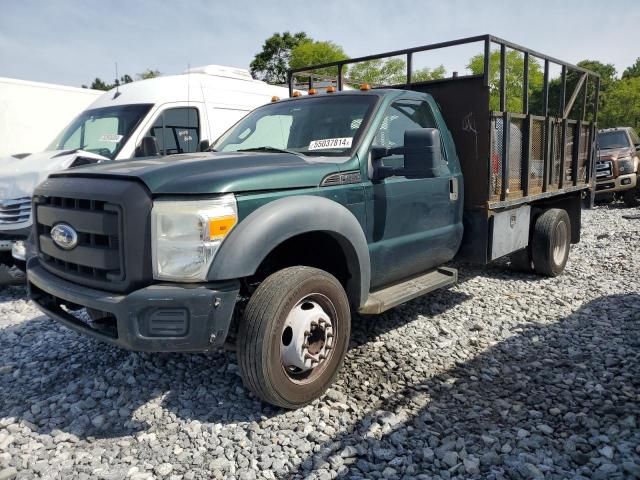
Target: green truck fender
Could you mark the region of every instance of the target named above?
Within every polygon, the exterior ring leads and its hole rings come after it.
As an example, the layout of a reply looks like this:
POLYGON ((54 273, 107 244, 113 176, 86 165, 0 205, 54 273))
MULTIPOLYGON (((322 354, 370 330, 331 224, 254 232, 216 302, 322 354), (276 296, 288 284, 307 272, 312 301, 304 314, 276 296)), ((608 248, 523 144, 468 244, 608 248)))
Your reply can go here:
POLYGON ((354 215, 341 204, 320 196, 302 195, 278 199, 261 206, 236 225, 222 244, 216 255, 208 273, 208 279, 212 281, 243 278, 253 275, 270 252, 283 242, 295 236, 307 233, 322 232, 331 235, 340 246, 346 259, 350 277, 347 281, 346 290, 350 301, 354 307, 358 308, 366 302, 370 286, 370 261, 368 245, 362 227, 354 215))

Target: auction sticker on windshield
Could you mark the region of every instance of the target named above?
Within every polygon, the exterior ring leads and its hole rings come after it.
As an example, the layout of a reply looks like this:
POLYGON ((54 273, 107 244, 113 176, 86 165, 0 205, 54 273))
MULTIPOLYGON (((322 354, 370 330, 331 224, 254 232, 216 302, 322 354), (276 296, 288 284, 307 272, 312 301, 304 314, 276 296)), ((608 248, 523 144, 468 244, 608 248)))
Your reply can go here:
POLYGON ((99 139, 99 141, 104 142, 109 142, 118 143, 123 137, 123 135, 115 134, 103 134, 99 139))
POLYGON ((309 151, 316 150, 338 148, 350 148, 352 144, 352 137, 343 137, 341 138, 333 138, 317 140, 311 141, 308 148, 309 151))

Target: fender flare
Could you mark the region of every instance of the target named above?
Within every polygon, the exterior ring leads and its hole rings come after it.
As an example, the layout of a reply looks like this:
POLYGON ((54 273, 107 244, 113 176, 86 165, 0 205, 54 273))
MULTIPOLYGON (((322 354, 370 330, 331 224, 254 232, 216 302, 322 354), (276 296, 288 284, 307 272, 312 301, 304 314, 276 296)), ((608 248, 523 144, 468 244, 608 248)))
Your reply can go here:
POLYGON ((236 279, 253 275, 266 257, 273 249, 288 239, 301 234, 315 232, 323 232, 332 236, 339 244, 346 258, 351 278, 347 284, 347 293, 352 304, 358 308, 366 302, 369 293, 371 273, 369 251, 364 231, 355 216, 341 204, 324 197, 308 195, 301 195, 278 199, 261 206, 236 225, 223 242, 208 272, 208 277, 210 281, 236 279))

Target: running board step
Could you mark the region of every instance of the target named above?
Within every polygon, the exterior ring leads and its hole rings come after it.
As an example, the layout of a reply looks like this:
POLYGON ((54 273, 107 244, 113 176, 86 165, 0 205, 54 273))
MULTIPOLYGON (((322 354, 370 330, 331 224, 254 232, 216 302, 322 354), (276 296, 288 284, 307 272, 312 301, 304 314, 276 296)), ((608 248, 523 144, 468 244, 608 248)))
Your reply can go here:
POLYGON ((457 283, 458 274, 457 269, 446 267, 441 267, 436 269, 377 291, 370 293, 366 303, 359 309, 359 313, 364 314, 379 314, 396 306, 416 298, 437 289, 457 283))

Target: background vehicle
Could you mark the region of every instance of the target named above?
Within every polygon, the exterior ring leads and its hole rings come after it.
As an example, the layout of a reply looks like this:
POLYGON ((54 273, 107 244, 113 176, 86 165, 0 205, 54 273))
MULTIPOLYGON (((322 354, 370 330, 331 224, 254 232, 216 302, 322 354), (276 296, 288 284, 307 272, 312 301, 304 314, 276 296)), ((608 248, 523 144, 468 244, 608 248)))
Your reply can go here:
POLYGON ((627 206, 632 207, 640 205, 640 183, 637 178, 640 173, 640 160, 638 154, 640 150, 640 139, 632 127, 618 127, 600 130, 597 137, 599 150, 599 157, 596 163, 597 192, 596 197, 600 199, 608 198, 612 200, 618 198, 623 200, 627 206))
POLYGON ((78 116, 55 138, 44 152, 33 154, 19 160, 12 157, 0 159, 0 247, 8 251, 13 248, 13 256, 19 264, 24 261, 26 250, 24 242, 31 228, 31 196, 34 188, 52 172, 89 163, 128 159, 159 154, 191 153, 208 148, 209 144, 240 118, 256 107, 270 101, 273 96, 288 96, 287 88, 273 86, 253 79, 248 71, 231 67, 210 65, 191 69, 182 75, 164 76, 126 84, 103 94, 78 116))
POLYGON ((77 114, 85 109, 104 92, 96 90, 0 77, 0 158, 15 154, 20 158, 28 153, 39 152, 45 149, 51 141, 77 114))
MULTIPOLYGON (((337 90, 342 90, 344 65, 373 58, 406 55, 409 66, 414 52, 478 42, 486 53, 496 43, 501 50, 500 112, 490 112, 489 55, 485 55, 485 74, 412 84, 410 66, 405 84, 387 88, 332 92, 282 100, 258 108, 224 134, 210 152, 85 167, 54 174, 37 188, 34 198, 34 233, 38 254, 27 263, 30 296, 45 313, 73 329, 123 348, 151 351, 205 351, 220 346, 229 336, 237 341, 239 368, 246 386, 263 400, 292 409, 319 397, 335 378, 349 344, 351 310, 374 315, 456 281, 458 272, 445 264, 456 256, 483 264, 514 253, 522 268, 550 277, 562 273, 572 244, 580 240, 581 203, 593 187, 593 142, 596 131, 597 88, 591 102, 573 111, 573 104, 587 78, 597 87, 599 78, 590 72, 488 35, 313 67, 304 70, 337 68, 337 90), (581 80, 562 104, 562 118, 551 117, 545 97, 542 118, 528 112, 528 84, 524 81, 523 114, 505 111, 505 52, 508 47, 536 57, 552 62, 579 73, 581 80), (511 125, 520 130, 523 148, 516 152, 510 148, 511 125), (92 320, 88 322, 72 311, 85 306, 92 320)), ((548 94, 548 74, 543 87, 548 94)))

